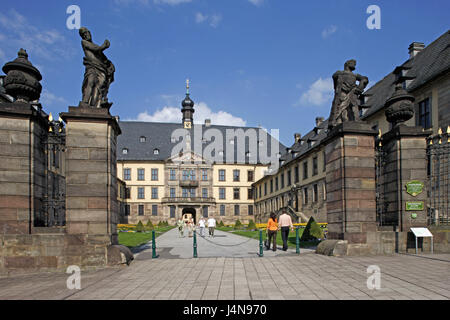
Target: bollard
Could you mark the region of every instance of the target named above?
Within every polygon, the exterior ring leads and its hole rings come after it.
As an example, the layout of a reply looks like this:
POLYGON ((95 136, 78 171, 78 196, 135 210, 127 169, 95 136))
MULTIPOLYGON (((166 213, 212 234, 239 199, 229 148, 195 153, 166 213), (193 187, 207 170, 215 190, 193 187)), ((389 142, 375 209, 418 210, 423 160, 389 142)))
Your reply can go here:
POLYGON ((196 232, 194 229, 193 238, 193 257, 196 258, 197 258, 197 245, 196 232))
POLYGON ((263 239, 262 230, 259 230, 259 241, 260 239, 259 243, 260 241, 259 246, 260 247, 259 250, 260 248, 259 253, 259 257, 263 257, 263 239))
POLYGON ((300 247, 299 232, 299 228, 297 225, 296 232, 296 254, 300 254, 300 247))
POLYGON ((152 230, 152 259, 158 258, 159 257, 156 253, 156 247, 155 236, 155 232, 156 231, 152 230))

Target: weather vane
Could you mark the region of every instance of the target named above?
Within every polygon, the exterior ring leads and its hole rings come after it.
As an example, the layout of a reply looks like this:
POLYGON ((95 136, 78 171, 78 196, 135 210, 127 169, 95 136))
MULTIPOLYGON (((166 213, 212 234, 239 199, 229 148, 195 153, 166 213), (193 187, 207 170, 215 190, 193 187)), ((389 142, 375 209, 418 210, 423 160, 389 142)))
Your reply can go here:
POLYGON ((190 82, 189 77, 186 81, 186 86, 187 92, 189 95, 190 82))

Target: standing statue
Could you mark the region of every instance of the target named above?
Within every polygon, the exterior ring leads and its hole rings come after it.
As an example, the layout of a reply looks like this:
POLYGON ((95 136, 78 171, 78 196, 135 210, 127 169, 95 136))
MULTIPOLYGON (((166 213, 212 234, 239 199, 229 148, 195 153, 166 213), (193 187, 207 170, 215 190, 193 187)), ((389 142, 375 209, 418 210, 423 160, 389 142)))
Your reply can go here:
POLYGON ((108 108, 113 104, 108 102, 107 96, 110 84, 114 81, 114 76, 115 68, 112 62, 104 55, 103 51, 110 47, 110 42, 107 40, 100 46, 93 43, 90 31, 87 28, 83 27, 79 29, 79 33, 82 39, 82 46, 85 56, 83 59, 83 63, 85 67, 85 71, 82 89, 82 104, 88 107, 95 108, 108 108))
POLYGON ((337 71, 333 76, 335 95, 332 105, 331 113, 329 119, 329 129, 345 121, 360 121, 359 112, 360 102, 359 98, 369 82, 367 77, 353 73, 356 67, 356 60, 348 60, 344 66, 344 71, 337 71), (359 84, 356 84, 358 80, 359 84))

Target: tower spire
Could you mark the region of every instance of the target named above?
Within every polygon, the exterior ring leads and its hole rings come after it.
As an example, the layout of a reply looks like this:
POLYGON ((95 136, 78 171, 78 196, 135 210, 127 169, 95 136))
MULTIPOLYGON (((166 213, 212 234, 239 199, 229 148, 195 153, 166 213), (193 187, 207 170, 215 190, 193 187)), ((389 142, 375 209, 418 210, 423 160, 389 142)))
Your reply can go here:
POLYGON ((194 108, 194 101, 191 100, 189 91, 190 87, 190 81, 188 78, 186 81, 186 96, 184 100, 182 102, 182 107, 181 111, 183 115, 183 125, 185 129, 191 129, 191 128, 193 124, 193 115, 195 111, 194 108))

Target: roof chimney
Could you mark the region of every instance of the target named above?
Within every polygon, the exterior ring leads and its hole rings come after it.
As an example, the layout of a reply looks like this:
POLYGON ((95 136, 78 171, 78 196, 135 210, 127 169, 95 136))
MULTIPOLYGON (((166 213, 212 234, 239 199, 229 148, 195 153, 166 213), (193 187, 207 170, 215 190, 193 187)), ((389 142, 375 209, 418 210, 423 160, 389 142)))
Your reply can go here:
POLYGON ((410 59, 411 59, 418 53, 424 49, 425 47, 424 43, 418 42, 412 42, 409 47, 409 51, 410 59))
POLYGON ((322 124, 324 122, 324 118, 322 117, 317 117, 316 120, 316 127, 319 127, 321 123, 322 124))
POLYGON ((295 143, 299 143, 301 139, 301 135, 300 133, 296 133, 294 134, 295 142, 295 143))
POLYGON ((211 125, 211 119, 205 119, 205 127, 210 127, 211 125))

